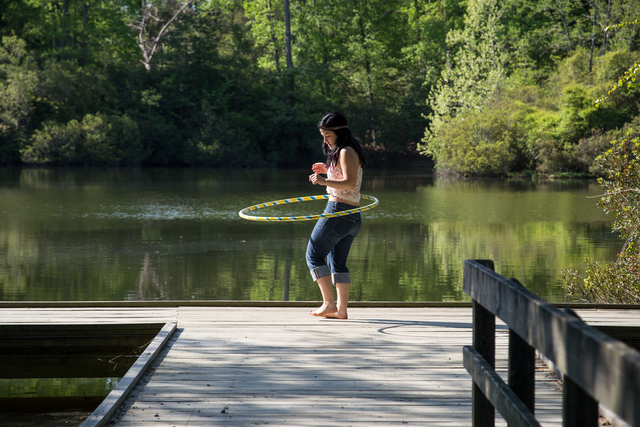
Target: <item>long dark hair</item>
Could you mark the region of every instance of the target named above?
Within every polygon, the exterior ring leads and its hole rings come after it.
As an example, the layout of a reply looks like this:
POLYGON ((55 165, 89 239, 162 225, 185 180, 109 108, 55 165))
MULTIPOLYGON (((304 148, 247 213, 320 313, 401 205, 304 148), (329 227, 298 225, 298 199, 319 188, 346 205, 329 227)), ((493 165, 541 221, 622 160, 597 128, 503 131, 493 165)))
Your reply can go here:
POLYGON ((351 131, 347 126, 347 120, 345 116, 337 112, 330 112, 323 117, 317 125, 320 130, 334 131, 337 136, 336 143, 333 149, 330 149, 327 144, 323 144, 323 152, 327 158, 327 167, 331 167, 336 165, 339 158, 340 150, 348 146, 352 147, 358 155, 360 161, 360 165, 364 168, 365 162, 364 153, 358 139, 353 135, 351 131))

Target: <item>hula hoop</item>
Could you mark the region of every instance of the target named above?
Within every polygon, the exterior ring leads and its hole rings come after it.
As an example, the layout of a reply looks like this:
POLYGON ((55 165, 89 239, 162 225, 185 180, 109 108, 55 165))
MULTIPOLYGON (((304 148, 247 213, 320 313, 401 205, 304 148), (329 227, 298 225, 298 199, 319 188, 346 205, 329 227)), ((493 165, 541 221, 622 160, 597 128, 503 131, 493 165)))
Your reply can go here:
POLYGON ((315 220, 323 218, 329 218, 343 216, 365 211, 373 208, 379 204, 378 199, 372 196, 362 195, 362 199, 367 199, 373 201, 371 204, 364 206, 334 213, 325 213, 317 215, 282 217, 267 217, 246 215, 247 212, 271 206, 308 201, 324 199, 328 199, 330 195, 319 195, 315 196, 309 196, 273 201, 252 206, 243 209, 239 212, 239 216, 247 220, 260 221, 276 221, 280 222, 291 221, 304 221, 315 220))

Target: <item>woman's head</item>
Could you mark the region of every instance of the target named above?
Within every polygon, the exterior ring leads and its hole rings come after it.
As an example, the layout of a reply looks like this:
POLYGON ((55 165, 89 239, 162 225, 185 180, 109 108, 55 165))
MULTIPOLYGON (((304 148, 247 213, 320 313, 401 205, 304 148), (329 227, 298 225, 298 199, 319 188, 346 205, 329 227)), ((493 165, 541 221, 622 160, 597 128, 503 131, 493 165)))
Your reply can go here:
POLYGON ((347 120, 345 116, 337 112, 332 112, 325 115, 318 124, 318 128, 323 137, 323 151, 327 158, 327 166, 334 166, 337 162, 339 155, 341 149, 350 146, 356 151, 360 159, 361 166, 365 166, 364 154, 358 139, 353 136, 347 125, 347 120))

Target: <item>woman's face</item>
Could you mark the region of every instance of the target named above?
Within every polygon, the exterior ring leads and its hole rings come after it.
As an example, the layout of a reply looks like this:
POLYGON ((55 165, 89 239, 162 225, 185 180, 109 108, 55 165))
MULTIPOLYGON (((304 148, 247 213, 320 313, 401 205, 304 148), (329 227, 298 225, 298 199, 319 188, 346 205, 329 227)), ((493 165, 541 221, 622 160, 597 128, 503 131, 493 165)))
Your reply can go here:
POLYGON ((323 138, 325 144, 327 144, 330 149, 333 149, 336 143, 337 137, 336 133, 334 131, 324 130, 320 130, 320 132, 323 138))

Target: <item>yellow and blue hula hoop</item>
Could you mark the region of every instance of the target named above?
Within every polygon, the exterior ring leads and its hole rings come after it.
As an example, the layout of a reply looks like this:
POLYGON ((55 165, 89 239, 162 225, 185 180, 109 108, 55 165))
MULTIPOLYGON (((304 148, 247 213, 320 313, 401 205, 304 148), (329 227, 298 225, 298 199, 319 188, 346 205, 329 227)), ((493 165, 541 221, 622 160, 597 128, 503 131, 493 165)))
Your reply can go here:
POLYGON ((379 202, 377 198, 367 195, 362 195, 363 199, 371 200, 374 203, 352 209, 331 213, 326 213, 315 215, 296 216, 284 217, 271 217, 247 215, 248 212, 271 206, 324 199, 328 199, 330 195, 319 195, 315 196, 309 196, 273 201, 255 205, 243 209, 239 212, 239 216, 245 219, 256 221, 275 221, 279 222, 294 221, 306 221, 343 216, 365 211, 374 208, 379 202))

